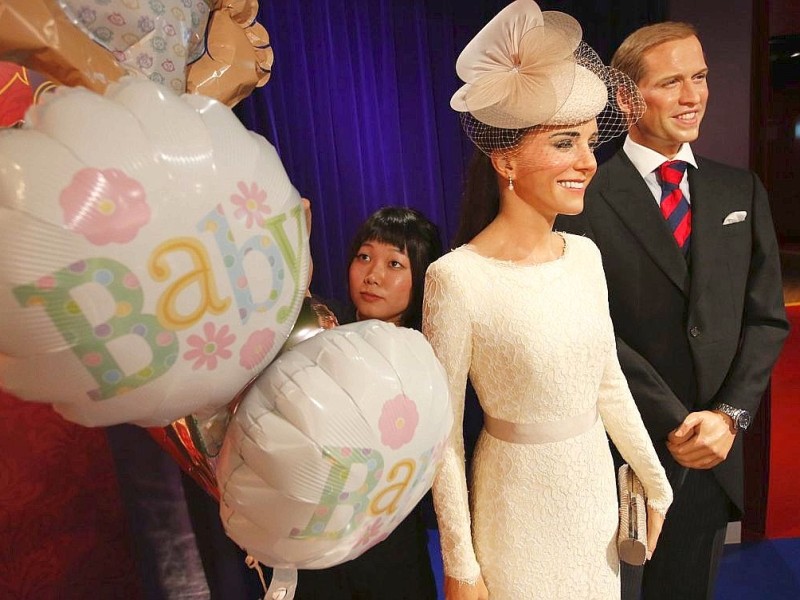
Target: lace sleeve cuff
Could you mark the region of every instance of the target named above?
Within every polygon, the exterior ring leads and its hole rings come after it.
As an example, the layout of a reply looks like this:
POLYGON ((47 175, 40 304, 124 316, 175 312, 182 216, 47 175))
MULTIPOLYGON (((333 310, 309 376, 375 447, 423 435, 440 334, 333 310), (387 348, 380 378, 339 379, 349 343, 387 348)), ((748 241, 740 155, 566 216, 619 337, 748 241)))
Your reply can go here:
POLYGON ((462 569, 457 572, 451 572, 445 567, 445 575, 461 584, 468 586, 475 585, 479 579, 481 574, 479 565, 476 561, 474 564, 462 569))
POLYGON ((668 509, 672 502, 671 494, 669 498, 661 499, 656 498, 647 500, 647 506, 654 510, 662 516, 666 516, 668 509))

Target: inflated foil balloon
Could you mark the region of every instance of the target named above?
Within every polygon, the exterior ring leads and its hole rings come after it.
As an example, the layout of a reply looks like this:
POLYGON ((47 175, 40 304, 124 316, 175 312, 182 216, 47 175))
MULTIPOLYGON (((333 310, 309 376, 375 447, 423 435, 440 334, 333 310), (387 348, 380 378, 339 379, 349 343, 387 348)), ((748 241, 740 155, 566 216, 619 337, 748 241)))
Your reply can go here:
POLYGON ((153 81, 166 85, 180 94, 186 90, 185 67, 204 53, 204 36, 213 0, 57 0, 58 4, 73 23, 95 42, 108 50, 122 66, 131 71, 141 73, 153 81))
MULTIPOLYGON (((200 485, 212 498, 219 501, 218 483, 216 477, 216 460, 219 455, 230 420, 240 402, 249 390, 249 384, 228 404, 209 416, 191 415, 174 421, 166 427, 153 427, 147 429, 153 439, 174 458, 178 465, 200 485)), ((305 297, 292 329, 279 352, 284 352, 324 330, 339 326, 336 318, 328 307, 315 298, 305 297)))
POLYGON ((26 110, 34 101, 34 91, 30 82, 27 69, 13 63, 5 62, 0 62, 0 127, 6 127, 13 126, 22 121, 26 110))
POLYGON ((256 20, 258 9, 258 0, 0 0, 0 60, 12 61, 40 72, 57 84, 84 87, 103 94, 108 84, 128 74, 145 77, 162 84, 177 93, 186 91, 212 97, 231 107, 269 80, 273 56, 267 32, 256 20))
POLYGON ((197 94, 178 96, 149 81, 125 79, 101 96, 83 89, 58 89, 52 98, 28 111, 23 129, 0 132, 0 309, 0 385, 21 398, 51 403, 69 420, 89 426, 126 422, 162 426, 192 413, 210 413, 228 403, 275 356, 294 325, 306 287, 309 261, 307 233, 299 195, 290 183, 274 148, 263 138, 246 130, 226 106, 197 94))
POLYGON ((219 501, 219 492, 212 459, 208 458, 197 445, 193 436, 191 422, 189 418, 177 420, 164 428, 148 428, 148 432, 151 436, 176 462, 181 469, 188 475, 208 494, 215 500, 219 501))
POLYGON ((371 319, 322 332, 278 357, 260 376, 240 404, 229 427, 216 469, 221 492, 221 515, 228 535, 260 562, 279 569, 325 568, 354 558, 389 535, 430 488, 452 420, 446 376, 426 339, 418 332, 371 319))
POLYGON ((266 29, 256 21, 258 10, 258 0, 215 0, 206 33, 205 53, 189 65, 186 74, 187 91, 213 97, 232 107, 252 92, 254 88, 264 86, 270 77, 273 60, 273 53, 266 29))

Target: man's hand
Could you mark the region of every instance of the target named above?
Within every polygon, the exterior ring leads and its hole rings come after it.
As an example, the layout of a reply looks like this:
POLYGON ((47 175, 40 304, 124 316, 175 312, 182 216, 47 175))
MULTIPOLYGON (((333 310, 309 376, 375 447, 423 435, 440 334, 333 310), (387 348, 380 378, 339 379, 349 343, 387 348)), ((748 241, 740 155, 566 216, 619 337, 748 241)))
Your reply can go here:
POLYGON ((726 459, 735 439, 735 432, 732 419, 728 416, 718 411, 700 411, 690 413, 684 420, 682 424, 668 435, 667 448, 678 464, 688 468, 701 469, 709 469, 715 467, 726 459))

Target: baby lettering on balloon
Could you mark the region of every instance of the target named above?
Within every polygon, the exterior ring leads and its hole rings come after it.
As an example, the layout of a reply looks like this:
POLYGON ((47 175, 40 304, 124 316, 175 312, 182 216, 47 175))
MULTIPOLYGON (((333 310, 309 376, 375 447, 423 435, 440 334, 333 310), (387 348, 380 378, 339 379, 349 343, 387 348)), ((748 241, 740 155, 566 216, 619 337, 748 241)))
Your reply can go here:
MULTIPOLYGON (((256 314, 275 311, 277 323, 287 322, 299 300, 303 244, 306 236, 305 221, 299 204, 286 212, 256 221, 255 235, 237 244, 223 206, 219 204, 198 222, 197 229, 201 234, 210 234, 223 261, 225 275, 213 269, 210 251, 199 238, 187 236, 166 239, 151 251, 147 260, 147 275, 161 285, 153 314, 144 313, 148 293, 153 293, 153 285, 144 290, 133 270, 118 260, 107 257, 94 257, 76 261, 31 283, 14 287, 13 293, 20 305, 33 309, 43 309, 92 378, 97 387, 86 392, 94 401, 112 398, 149 383, 166 373, 176 364, 181 351, 178 333, 195 325, 207 315, 219 315, 235 307, 241 324, 245 324, 256 314), (256 296, 247 278, 249 260, 250 267, 268 265, 271 273, 271 285, 266 295, 256 296), (150 359, 148 364, 124 365, 130 343, 138 345, 150 359), (170 258, 175 258, 174 264, 189 264, 179 273, 173 273, 170 258), (220 276, 227 277, 229 293, 221 292, 220 276), (282 298, 285 305, 275 307, 282 298), (109 301, 97 302, 101 296, 109 301), (292 280, 287 282, 286 269, 292 280)), ((233 343, 226 325, 218 328, 208 321, 204 326, 205 339, 233 343)), ((261 366, 256 359, 241 363, 251 368, 261 366)))
MULTIPOLYGON (((371 546, 383 540, 397 522, 407 514, 431 486, 436 469, 429 468, 431 464, 438 464, 443 455, 445 439, 414 458, 406 457, 396 460, 386 471, 384 458, 380 451, 374 448, 322 447, 323 454, 330 467, 318 505, 304 527, 291 529, 289 537, 298 540, 338 540, 353 534, 359 535, 358 546, 371 546)), ((399 398, 411 402, 402 395, 384 404, 384 417, 388 409, 395 408, 399 398)), ((409 433, 412 437, 416 428, 415 422, 409 433)), ((386 436, 382 434, 382 442, 387 443, 386 436)), ((407 423, 399 423, 404 430, 407 423)))
POLYGON ((393 463, 384 474, 384 457, 378 450, 369 448, 325 447, 323 453, 330 467, 318 505, 305 526, 291 529, 290 538, 300 540, 339 540, 355 532, 368 534, 375 528, 373 543, 381 540, 380 535, 384 527, 370 528, 371 523, 389 524, 395 522, 414 506, 407 506, 410 498, 418 500, 431 485, 433 474, 428 472, 428 466, 435 456, 436 449, 430 449, 415 458, 403 458, 393 463))

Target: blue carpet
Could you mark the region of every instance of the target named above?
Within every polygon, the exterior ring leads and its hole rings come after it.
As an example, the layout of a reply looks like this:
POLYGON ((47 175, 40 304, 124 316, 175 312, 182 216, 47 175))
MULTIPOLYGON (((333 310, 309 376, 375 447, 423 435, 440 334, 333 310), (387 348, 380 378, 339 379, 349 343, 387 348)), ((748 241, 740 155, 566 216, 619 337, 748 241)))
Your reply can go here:
POLYGON ((718 579, 715 596, 716 600, 800 600, 800 539, 783 539, 726 545, 718 579))
MULTIPOLYGON (((800 600, 800 539, 784 539, 726 545, 716 587, 715 600, 800 600)), ((429 530, 429 550, 439 593, 439 599, 443 600, 442 590, 442 566, 438 535, 437 531, 429 530)))

